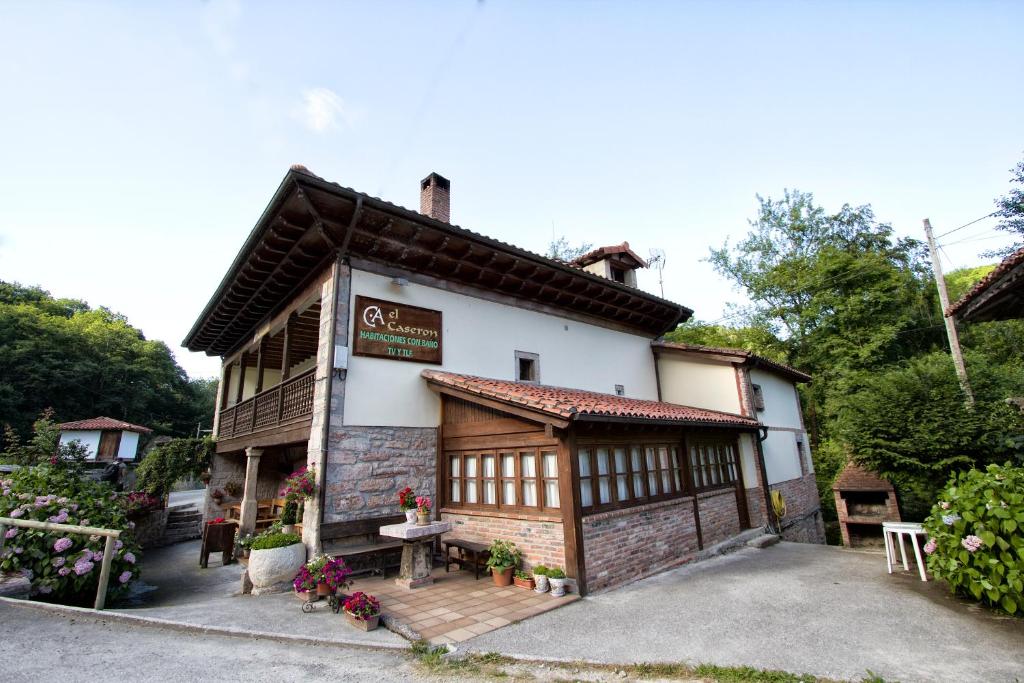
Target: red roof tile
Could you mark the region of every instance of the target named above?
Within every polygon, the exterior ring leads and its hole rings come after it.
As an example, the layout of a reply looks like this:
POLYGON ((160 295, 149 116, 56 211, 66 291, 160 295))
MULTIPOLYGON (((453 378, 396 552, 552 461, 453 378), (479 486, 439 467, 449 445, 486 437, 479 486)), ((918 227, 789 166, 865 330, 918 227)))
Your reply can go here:
POLYGON ((877 475, 852 462, 847 464, 832 486, 833 490, 890 491, 894 490, 892 484, 882 479, 877 475))
POLYGON ((1017 265, 1024 263, 1024 246, 1011 254, 998 265, 957 301, 949 306, 945 314, 951 316, 956 314, 987 289, 1001 277, 1017 265))
POLYGON ((128 431, 142 433, 150 433, 152 430, 146 427, 107 417, 101 416, 99 417, 77 421, 62 423, 58 426, 63 430, 67 431, 74 430, 82 430, 86 431, 99 430, 109 430, 128 431))
POLYGON ((742 349, 714 347, 686 344, 664 341, 654 341, 651 346, 657 349, 666 349, 684 352, 701 353, 732 356, 749 363, 754 366, 776 372, 798 382, 811 382, 812 376, 794 368, 742 349))
POLYGON ((571 420, 578 419, 625 418, 639 421, 674 422, 682 424, 731 426, 749 428, 759 426, 756 421, 739 415, 650 400, 635 399, 577 389, 538 385, 430 370, 425 370, 420 374, 430 383, 532 410, 558 418, 571 420))

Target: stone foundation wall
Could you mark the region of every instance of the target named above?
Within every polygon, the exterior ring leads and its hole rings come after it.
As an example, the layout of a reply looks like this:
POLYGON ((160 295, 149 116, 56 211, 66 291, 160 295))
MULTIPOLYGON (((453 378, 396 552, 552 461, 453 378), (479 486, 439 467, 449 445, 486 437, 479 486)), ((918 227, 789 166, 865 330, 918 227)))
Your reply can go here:
POLYGON ((397 492, 406 486, 412 487, 417 495, 427 495, 435 499, 437 444, 437 430, 433 428, 391 427, 363 427, 350 426, 331 431, 325 475, 325 523, 359 520, 400 514, 397 492))
POLYGON ((132 530, 132 535, 134 539, 142 548, 146 549, 160 546, 167 525, 169 509, 153 510, 133 520, 135 526, 132 530))
POLYGON ((565 561, 563 525, 560 518, 539 518, 535 516, 511 514, 500 516, 446 509, 441 512, 441 519, 452 523, 451 536, 466 540, 489 544, 495 539, 512 540, 523 553, 523 568, 528 569, 538 564, 565 569, 565 561))
POLYGON ((824 544, 825 540, 824 524, 820 509, 820 504, 814 472, 804 476, 772 485, 770 489, 781 491, 786 503, 787 513, 782 522, 784 540, 798 542, 824 544))
POLYGON ((619 586, 687 562, 698 552, 696 526, 693 514, 692 497, 679 499, 585 516, 582 520, 582 530, 587 587, 591 593, 619 586))
POLYGON ((703 545, 707 547, 728 539, 740 533, 740 528, 735 489, 725 489, 697 494, 703 545))

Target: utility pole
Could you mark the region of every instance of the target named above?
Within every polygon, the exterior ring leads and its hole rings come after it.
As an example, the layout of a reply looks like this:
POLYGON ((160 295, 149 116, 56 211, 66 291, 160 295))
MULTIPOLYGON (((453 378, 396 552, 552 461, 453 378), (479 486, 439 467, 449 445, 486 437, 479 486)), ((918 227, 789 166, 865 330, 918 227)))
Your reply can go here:
POLYGON ((973 410, 974 398, 967 375, 954 318, 946 313, 949 306, 948 296, 943 273, 929 218, 924 218, 923 224, 929 247, 933 268, 933 272, 938 289, 942 311, 952 357, 961 388, 968 408, 973 410))

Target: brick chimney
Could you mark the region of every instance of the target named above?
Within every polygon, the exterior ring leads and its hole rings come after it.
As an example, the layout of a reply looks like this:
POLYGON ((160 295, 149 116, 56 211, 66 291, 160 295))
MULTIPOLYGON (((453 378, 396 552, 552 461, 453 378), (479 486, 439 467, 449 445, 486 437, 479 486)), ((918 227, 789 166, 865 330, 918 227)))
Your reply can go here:
POLYGON ((446 223, 450 221, 450 181, 436 173, 433 172, 421 181, 421 194, 420 213, 427 215, 435 219, 446 223))

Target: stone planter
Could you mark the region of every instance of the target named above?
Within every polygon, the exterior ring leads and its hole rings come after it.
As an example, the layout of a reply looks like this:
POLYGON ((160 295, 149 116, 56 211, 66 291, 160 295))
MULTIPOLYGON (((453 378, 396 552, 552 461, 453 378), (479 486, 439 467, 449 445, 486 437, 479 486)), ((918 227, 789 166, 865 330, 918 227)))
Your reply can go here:
POLYGON ((534 579, 536 584, 534 591, 540 593, 544 593, 548 591, 550 587, 549 580, 547 576, 543 575, 534 575, 534 579))
POLYGON ((379 626, 380 614, 364 619, 358 619, 352 614, 346 610, 343 610, 345 617, 351 625, 358 629, 365 631, 369 631, 374 630, 379 626))
POLYGON ((552 597, 560 597, 565 596, 567 579, 563 578, 549 578, 551 589, 551 593, 552 597))
POLYGON ((293 579, 306 560, 306 549, 304 544, 297 543, 285 547, 262 550, 253 549, 250 553, 248 570, 249 578, 252 583, 254 593, 265 592, 272 592, 279 587, 283 590, 289 590, 293 579))

